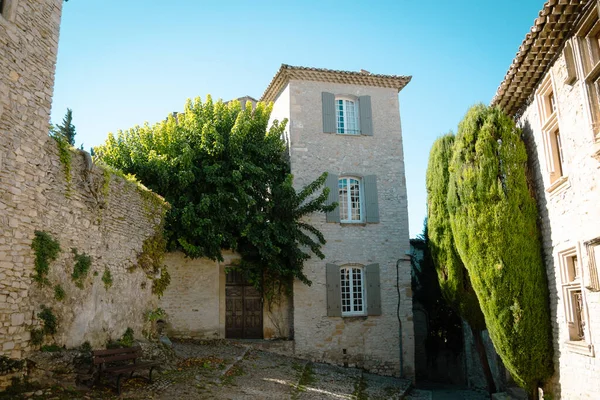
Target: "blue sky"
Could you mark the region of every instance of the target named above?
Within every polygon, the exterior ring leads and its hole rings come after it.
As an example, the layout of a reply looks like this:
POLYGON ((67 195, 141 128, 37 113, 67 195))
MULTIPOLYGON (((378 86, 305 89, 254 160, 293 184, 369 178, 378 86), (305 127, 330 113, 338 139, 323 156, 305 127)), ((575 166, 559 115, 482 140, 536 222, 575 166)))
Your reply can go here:
POLYGON ((427 2, 408 0, 382 1, 223 1, 72 0, 64 3, 51 122, 60 123, 67 107, 72 108, 77 134, 77 145, 84 143, 85 149, 102 143, 109 132, 163 119, 169 112, 182 109, 186 99, 210 94, 215 98, 229 99, 249 95, 258 99, 282 63, 294 65, 358 71, 362 68, 374 73, 414 76, 411 82, 399 95, 402 122, 411 238, 421 233, 426 210, 425 174, 430 146, 438 136, 456 128, 468 108, 478 102, 489 103, 543 4, 543 0, 434 0, 427 2))

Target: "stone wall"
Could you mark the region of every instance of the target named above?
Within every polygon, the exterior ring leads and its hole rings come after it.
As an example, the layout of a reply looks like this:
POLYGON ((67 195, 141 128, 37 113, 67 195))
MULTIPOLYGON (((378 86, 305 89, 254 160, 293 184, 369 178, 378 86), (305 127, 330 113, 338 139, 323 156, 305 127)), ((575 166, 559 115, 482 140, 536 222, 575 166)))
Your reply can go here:
POLYGON ((411 269, 410 260, 406 255, 410 248, 409 240, 406 185, 404 174, 403 153, 397 90, 393 89, 292 80, 275 103, 290 103, 290 158, 295 187, 298 189, 311 182, 324 172, 368 174, 377 175, 378 200, 380 222, 373 224, 350 224, 326 223, 325 215, 316 213, 305 220, 321 231, 328 241, 322 250, 327 257, 323 260, 313 257, 305 263, 305 273, 312 282, 310 287, 296 280, 294 287, 294 325, 296 354, 301 357, 343 365, 362 367, 376 373, 399 376, 401 352, 403 363, 403 375, 414 377, 414 338, 412 316, 411 269), (346 317, 327 317, 326 288, 326 263, 342 264, 355 263, 366 265, 377 262, 380 267, 382 316, 346 317), (321 91, 358 96, 371 95, 374 136, 323 134, 321 91), (402 351, 400 349, 399 318, 402 324, 402 351), (400 299, 398 298, 397 281, 399 282, 400 299), (396 310, 400 300, 399 317, 396 310))
MULTIPOLYGON (((223 251, 223 262, 218 262, 206 258, 192 259, 188 258, 181 252, 168 253, 164 259, 171 277, 171 284, 167 289, 159 302, 159 306, 166 311, 167 334, 171 337, 178 338, 211 339, 225 339, 226 315, 226 267, 239 260, 240 256, 230 251, 223 251)), ((263 335, 264 339, 289 338, 291 318, 290 301, 284 296, 280 302, 269 305, 265 300, 263 310, 263 335)))
POLYGON ((557 252, 576 247, 583 280, 587 279, 590 261, 583 243, 600 236, 600 163, 592 155, 595 143, 592 127, 584 97, 584 82, 579 78, 572 86, 565 83, 567 73, 565 60, 562 55, 550 68, 557 107, 558 121, 564 156, 564 171, 568 178, 564 185, 551 192, 547 190, 550 186, 549 174, 546 167, 543 137, 537 99, 533 100, 524 110, 518 122, 523 126, 534 180, 537 191, 539 212, 550 292, 550 302, 553 325, 555 375, 547 390, 554 392, 555 398, 572 399, 587 399, 597 398, 600 387, 600 363, 598 359, 598 347, 600 343, 600 293, 584 288, 583 295, 587 310, 589 333, 585 347, 590 344, 596 354, 583 354, 570 342, 566 317, 565 297, 562 290, 562 282, 557 252))
POLYGON ((58 318, 58 332, 45 342, 75 347, 87 339, 94 347, 104 345, 109 338, 119 338, 129 326, 140 336, 145 312, 156 306, 156 297, 151 294, 152 283, 142 270, 130 268, 135 264, 145 239, 153 235, 161 222, 165 207, 163 201, 152 193, 89 163, 82 152, 66 148, 61 157, 56 141, 48 137, 48 131, 62 0, 12 1, 15 12, 0 17, 0 151, 0 319, 0 344, 2 354, 14 358, 24 357, 32 348, 30 331, 40 325, 37 316, 42 304, 51 307, 58 318), (31 247, 35 230, 47 232, 60 243, 61 250, 58 259, 50 264, 48 278, 50 285, 43 286, 33 282, 34 253, 31 247), (82 289, 76 287, 71 277, 75 260, 73 250, 91 256, 91 269, 82 281, 82 289), (61 284, 66 297, 61 301, 55 300, 53 286, 61 284), (112 275, 112 286, 105 288, 102 278, 106 270, 112 275))

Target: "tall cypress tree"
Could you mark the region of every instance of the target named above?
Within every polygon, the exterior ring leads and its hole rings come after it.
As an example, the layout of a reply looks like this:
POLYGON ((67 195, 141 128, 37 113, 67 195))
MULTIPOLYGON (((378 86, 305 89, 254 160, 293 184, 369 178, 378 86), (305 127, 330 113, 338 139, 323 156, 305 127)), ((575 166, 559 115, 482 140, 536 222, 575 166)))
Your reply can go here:
POLYGON ((452 158, 453 149, 455 138, 453 134, 449 133, 437 139, 432 146, 430 153, 426 178, 428 212, 427 225, 429 251, 437 272, 440 288, 444 298, 469 326, 473 335, 479 357, 486 379, 488 389, 491 393, 495 392, 495 385, 481 334, 485 327, 484 317, 467 271, 456 249, 452 232, 447 204, 449 177, 449 164, 452 158))
POLYGON ((533 393, 536 387, 552 375, 552 339, 550 319, 548 285, 541 250, 540 235, 537 224, 537 207, 529 191, 525 175, 527 156, 521 133, 512 120, 498 109, 478 104, 469 110, 459 126, 450 167, 448 198, 448 208, 453 235, 458 252, 467 269, 482 309, 490 336, 499 355, 516 382, 533 393))

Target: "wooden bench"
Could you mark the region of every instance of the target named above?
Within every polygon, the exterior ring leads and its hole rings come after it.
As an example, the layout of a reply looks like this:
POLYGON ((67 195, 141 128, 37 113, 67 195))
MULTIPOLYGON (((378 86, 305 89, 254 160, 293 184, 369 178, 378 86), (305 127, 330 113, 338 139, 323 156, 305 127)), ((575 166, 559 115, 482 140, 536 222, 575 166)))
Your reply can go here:
POLYGON ((104 375, 112 375, 117 376, 117 380, 116 387, 118 394, 121 394, 121 379, 128 374, 130 375, 125 379, 133 378, 133 374, 136 370, 145 369, 149 370, 148 381, 152 384, 152 375, 153 369, 157 367, 159 363, 151 362, 141 362, 142 352, 141 347, 133 347, 129 348, 122 348, 92 351, 93 362, 93 366, 97 371, 96 383, 104 375))

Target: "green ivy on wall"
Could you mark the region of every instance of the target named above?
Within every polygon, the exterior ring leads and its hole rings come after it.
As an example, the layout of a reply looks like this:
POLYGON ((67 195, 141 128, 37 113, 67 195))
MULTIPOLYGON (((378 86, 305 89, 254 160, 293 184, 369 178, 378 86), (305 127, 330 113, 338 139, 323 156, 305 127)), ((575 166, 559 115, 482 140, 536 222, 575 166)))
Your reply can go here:
POLYGON ((50 283, 47 277, 48 271, 49 273, 50 262, 56 260, 61 250, 58 241, 53 238, 49 233, 35 230, 34 234, 35 236, 32 242, 31 247, 35 253, 34 270, 33 280, 42 285, 49 285, 50 283))

